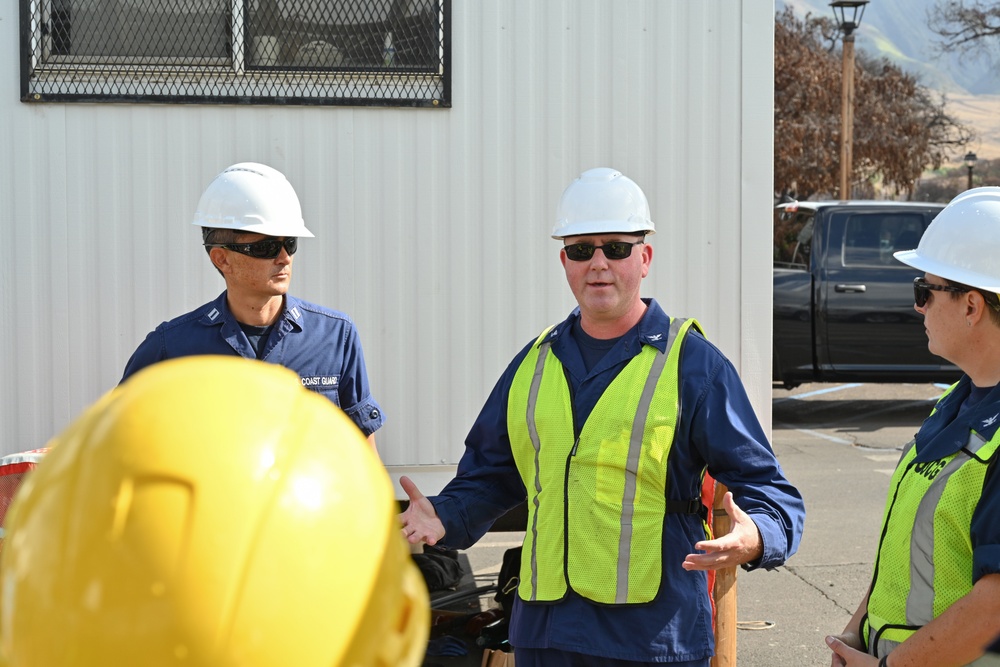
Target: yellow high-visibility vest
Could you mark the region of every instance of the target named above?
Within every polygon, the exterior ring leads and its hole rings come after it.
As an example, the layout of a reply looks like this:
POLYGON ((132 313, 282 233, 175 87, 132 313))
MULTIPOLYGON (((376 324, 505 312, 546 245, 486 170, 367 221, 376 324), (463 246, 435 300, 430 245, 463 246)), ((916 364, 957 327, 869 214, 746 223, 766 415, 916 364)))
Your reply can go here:
MULTIPOLYGON (((972 590, 973 550, 971 539, 971 520, 980 498, 988 466, 1000 445, 1000 430, 988 441, 972 430, 966 445, 958 451, 937 461, 916 463, 915 440, 909 443, 892 477, 884 513, 883 524, 866 615, 862 622, 862 634, 871 655, 884 656, 972 590)), ((1000 656, 988 655, 970 664, 975 665, 1000 665, 1000 656)))
POLYGON ((508 401, 507 422, 514 458, 527 491, 528 521, 521 562, 519 595, 525 602, 552 602, 562 599, 570 588, 585 598, 604 604, 639 604, 651 601, 660 589, 662 576, 662 544, 665 513, 676 510, 666 502, 667 463, 679 415, 679 366, 683 337, 697 321, 672 318, 665 353, 648 344, 626 365, 601 396, 576 440, 571 393, 560 361, 551 353, 543 331, 515 373, 508 401))

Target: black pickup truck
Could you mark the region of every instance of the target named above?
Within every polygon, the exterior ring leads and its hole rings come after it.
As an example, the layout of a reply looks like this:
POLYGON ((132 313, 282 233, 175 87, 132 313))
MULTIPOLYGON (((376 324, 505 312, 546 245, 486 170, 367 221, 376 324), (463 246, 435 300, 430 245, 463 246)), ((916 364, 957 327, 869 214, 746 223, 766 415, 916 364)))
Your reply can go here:
POLYGON ((928 351, 922 316, 914 310, 912 280, 923 273, 892 258, 895 251, 915 248, 924 230, 942 208, 943 204, 877 201, 779 203, 774 212, 773 327, 773 382, 788 388, 807 382, 954 382, 960 375, 959 369, 928 351))

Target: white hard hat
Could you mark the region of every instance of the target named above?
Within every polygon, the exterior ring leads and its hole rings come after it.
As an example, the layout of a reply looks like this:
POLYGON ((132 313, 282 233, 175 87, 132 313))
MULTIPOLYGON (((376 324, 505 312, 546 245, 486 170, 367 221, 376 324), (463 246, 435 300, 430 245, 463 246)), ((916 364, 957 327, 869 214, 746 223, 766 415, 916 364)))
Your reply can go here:
POLYGON ((205 190, 199 201, 193 224, 206 228, 228 229, 258 233, 270 236, 307 237, 314 236, 305 226, 298 197, 291 185, 282 173, 268 166, 258 163, 246 162, 230 166, 220 173, 205 190))
POLYGON ((570 236, 605 233, 655 233, 655 227, 651 220, 647 199, 638 185, 618 171, 610 168, 595 168, 584 172, 566 188, 557 207, 556 223, 551 236, 558 239, 570 236))
POLYGON ((955 197, 935 218, 922 236, 916 249, 895 252, 894 257, 905 264, 934 275, 986 291, 1000 293, 1000 262, 996 259, 1000 253, 1000 187, 981 187, 969 190, 955 197))

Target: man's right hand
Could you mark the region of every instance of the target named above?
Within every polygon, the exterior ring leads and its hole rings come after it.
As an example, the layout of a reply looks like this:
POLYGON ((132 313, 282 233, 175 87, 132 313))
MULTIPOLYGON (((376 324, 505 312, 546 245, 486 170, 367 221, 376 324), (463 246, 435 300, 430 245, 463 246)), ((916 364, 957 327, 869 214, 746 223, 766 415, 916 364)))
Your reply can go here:
POLYGON ((411 544, 425 543, 429 545, 434 545, 446 534, 443 524, 438 517, 432 503, 422 494, 414 483, 407 477, 403 475, 400 479, 400 484, 409 497, 409 507, 399 516, 402 526, 402 532, 405 539, 411 544))

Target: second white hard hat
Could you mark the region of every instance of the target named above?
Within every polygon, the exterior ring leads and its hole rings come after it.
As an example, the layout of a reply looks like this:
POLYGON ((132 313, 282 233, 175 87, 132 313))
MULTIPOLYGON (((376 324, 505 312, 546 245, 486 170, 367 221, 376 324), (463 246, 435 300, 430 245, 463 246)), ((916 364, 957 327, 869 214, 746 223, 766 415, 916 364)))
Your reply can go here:
POLYGON ((264 234, 269 236, 306 237, 314 236, 305 226, 299 201, 294 189, 282 173, 271 167, 258 163, 246 162, 232 165, 221 172, 206 189, 201 197, 192 224, 207 228, 227 229, 264 234))
POLYGON ((655 233, 655 226, 651 220, 647 199, 639 186, 620 172, 610 168, 595 168, 584 172, 567 187, 562 196, 557 209, 556 222, 551 237, 559 239, 571 236, 607 233, 655 233))
POLYGON ((1000 187, 981 187, 969 190, 955 197, 934 219, 922 236, 916 249, 895 252, 894 257, 905 264, 937 276, 990 292, 1000 293, 1000 262, 996 259, 1000 253, 1000 187))

